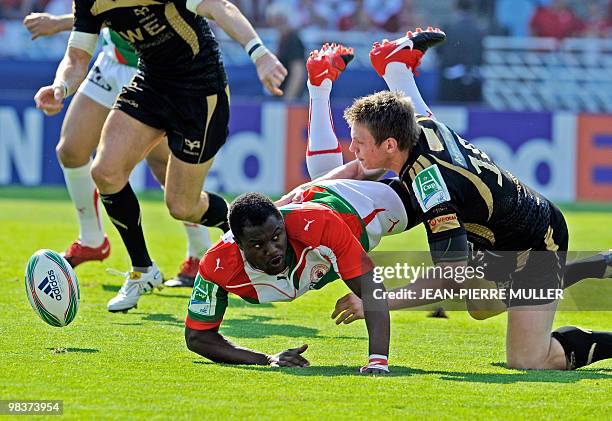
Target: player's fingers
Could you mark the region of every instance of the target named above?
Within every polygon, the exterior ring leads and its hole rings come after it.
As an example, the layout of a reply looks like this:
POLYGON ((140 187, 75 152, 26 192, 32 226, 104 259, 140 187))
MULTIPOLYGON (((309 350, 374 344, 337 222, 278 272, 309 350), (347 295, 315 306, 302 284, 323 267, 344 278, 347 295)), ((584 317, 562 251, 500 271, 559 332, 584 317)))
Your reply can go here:
POLYGON ((63 99, 65 94, 64 89, 62 86, 54 86, 53 91, 53 96, 55 100, 60 101, 63 99))
POLYGON ((342 322, 352 315, 352 311, 349 309, 348 309, 341 314, 339 316, 336 320, 335 322, 337 326, 338 325, 342 323, 342 322))
POLYGON ((306 367, 310 366, 310 364, 308 360, 303 357, 298 355, 295 359, 298 361, 300 367, 306 367))
POLYGON ((334 319, 342 312, 349 309, 350 307, 346 302, 342 302, 341 304, 340 299, 336 304, 335 308, 331 316, 332 319, 334 319))
POLYGON ((288 356, 283 356, 283 357, 279 359, 279 366, 284 367, 299 367, 301 366, 299 360, 294 357, 288 356))
POLYGON ((284 65, 283 65, 279 62, 278 61, 277 70, 284 79, 288 74, 288 72, 284 65))
POLYGON ((345 324, 349 324, 356 320, 360 319, 361 317, 358 313, 354 312, 356 313, 351 314, 351 316, 345 319, 343 323, 345 324))
POLYGON ((303 344, 302 346, 288 350, 290 351, 297 354, 300 354, 304 352, 308 349, 308 344, 303 344))

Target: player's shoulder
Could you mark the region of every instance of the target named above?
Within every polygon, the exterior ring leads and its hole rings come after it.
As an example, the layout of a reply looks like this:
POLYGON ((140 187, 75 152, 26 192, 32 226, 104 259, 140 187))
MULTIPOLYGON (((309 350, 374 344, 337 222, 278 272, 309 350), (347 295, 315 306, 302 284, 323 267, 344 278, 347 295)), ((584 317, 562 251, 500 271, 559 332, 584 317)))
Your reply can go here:
POLYGON ((223 287, 244 270, 244 261, 239 248, 234 239, 233 235, 230 231, 222 236, 220 240, 216 243, 208 250, 200 261, 199 268, 201 275, 208 281, 216 283, 223 287))
POLYGON ((306 202, 294 207, 291 211, 284 214, 285 225, 288 237, 293 240, 299 240, 310 245, 317 243, 326 235, 338 228, 340 224, 344 224, 342 218, 332 209, 322 204, 310 202, 306 202))

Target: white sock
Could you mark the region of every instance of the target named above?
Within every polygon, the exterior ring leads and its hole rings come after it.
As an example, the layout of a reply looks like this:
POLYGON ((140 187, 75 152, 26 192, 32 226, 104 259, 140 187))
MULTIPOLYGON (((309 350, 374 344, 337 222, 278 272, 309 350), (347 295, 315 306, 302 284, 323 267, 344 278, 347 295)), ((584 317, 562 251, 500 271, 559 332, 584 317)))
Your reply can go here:
POLYGON ((62 167, 67 188, 70 196, 77 212, 80 230, 79 239, 82 244, 91 247, 97 247, 101 245, 104 240, 104 232, 100 210, 98 193, 90 173, 91 165, 91 159, 86 165, 75 168, 70 168, 62 167))
POLYGON ((330 107, 330 96, 332 85, 331 80, 325 79, 320 86, 311 85, 309 81, 307 83, 310 99, 308 148, 306 156, 306 161, 309 174, 311 179, 316 178, 343 164, 342 150, 335 134, 333 124, 330 107))
POLYGON ((411 69, 409 69, 404 63, 394 62, 390 62, 387 66, 383 77, 390 91, 402 91, 406 96, 411 98, 415 109, 416 114, 427 116, 432 116, 433 114, 421 96, 417 86, 411 69))
POLYGON ((194 257, 200 259, 211 246, 211 242, 208 229, 207 227, 201 225, 184 222, 184 226, 187 234, 187 257, 194 257))

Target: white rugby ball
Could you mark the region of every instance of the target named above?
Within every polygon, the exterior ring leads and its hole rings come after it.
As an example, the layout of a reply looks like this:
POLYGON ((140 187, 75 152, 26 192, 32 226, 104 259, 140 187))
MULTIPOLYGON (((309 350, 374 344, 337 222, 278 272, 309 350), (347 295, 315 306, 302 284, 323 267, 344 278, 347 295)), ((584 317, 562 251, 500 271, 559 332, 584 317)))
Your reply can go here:
POLYGON ((30 258, 26 267, 25 280, 26 293, 32 307, 42 320, 51 326, 60 327, 65 326, 72 322, 77 314, 80 298, 80 293, 77 279, 71 266, 62 256, 53 250, 42 249, 35 252, 30 258))

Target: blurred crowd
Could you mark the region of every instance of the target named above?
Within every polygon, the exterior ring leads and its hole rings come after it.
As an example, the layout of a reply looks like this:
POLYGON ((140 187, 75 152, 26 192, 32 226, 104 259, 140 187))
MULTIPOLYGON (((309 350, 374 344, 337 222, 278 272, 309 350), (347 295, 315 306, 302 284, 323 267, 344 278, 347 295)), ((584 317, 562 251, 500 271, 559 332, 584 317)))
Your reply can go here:
MULTIPOLYGON (((273 26, 269 17, 269 11, 280 4, 291 9, 290 27, 302 29, 313 28, 339 30, 399 32, 416 26, 443 25, 454 16, 454 0, 365 0, 235 0, 234 2, 257 27, 273 26)), ((579 36, 609 37, 612 33, 612 0, 473 0, 474 10, 485 33, 504 35, 523 36, 528 35, 560 38, 579 36)), ((0 0, 0 19, 21 19, 30 12, 46 12, 56 14, 71 13, 72 0, 0 0)))
POLYGON ((0 19, 23 19, 28 14, 32 12, 44 12, 59 15, 71 13, 72 9, 72 0, 0 0, 0 19))

